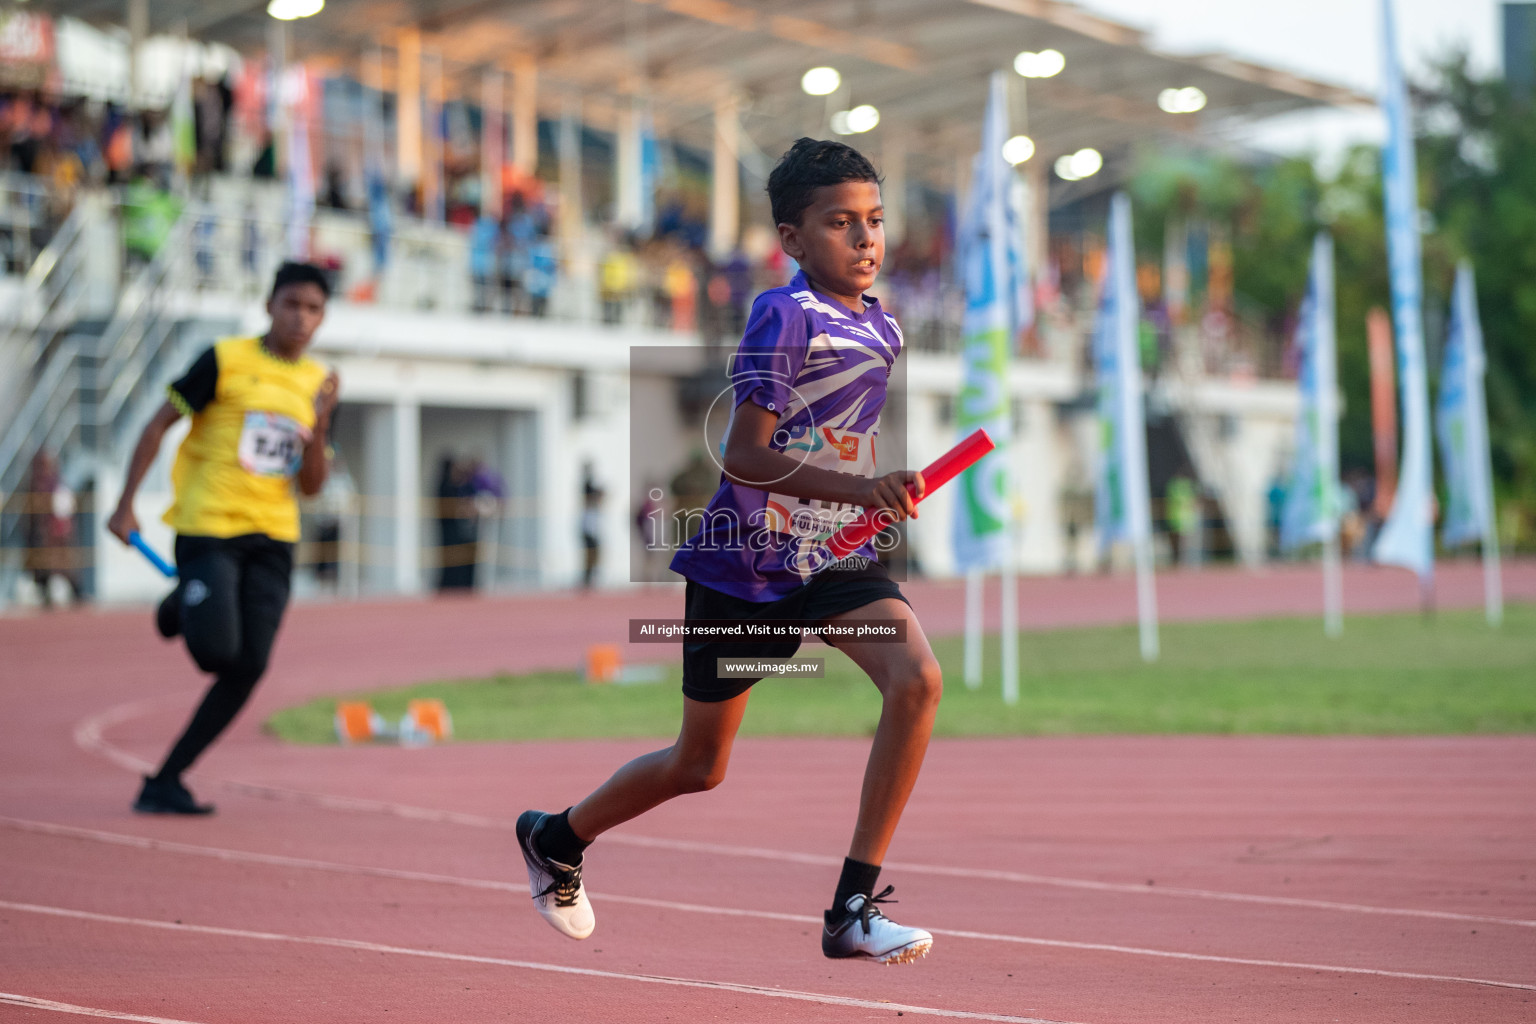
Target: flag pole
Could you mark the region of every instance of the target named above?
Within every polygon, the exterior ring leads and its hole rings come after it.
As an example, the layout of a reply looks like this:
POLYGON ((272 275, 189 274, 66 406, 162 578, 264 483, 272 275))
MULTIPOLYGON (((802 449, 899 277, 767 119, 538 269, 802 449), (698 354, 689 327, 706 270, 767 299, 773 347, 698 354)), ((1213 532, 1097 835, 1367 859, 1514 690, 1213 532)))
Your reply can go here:
POLYGON ((980 688, 982 680, 982 626, 984 594, 983 589, 983 575, 980 569, 972 567, 966 574, 964 673, 964 682, 968 689, 975 690, 980 688))
POLYGON ((1499 543, 1497 535, 1496 525, 1490 506, 1486 533, 1482 545, 1485 592, 1485 614, 1489 626, 1497 627, 1501 625, 1503 608, 1499 543))
POLYGON ((1160 654, 1157 621, 1157 610, 1150 535, 1136 539, 1134 543, 1140 646, 1141 657, 1147 662, 1156 661, 1160 654))
POLYGON ((1340 512, 1338 458, 1338 412, 1334 254, 1333 238, 1325 232, 1319 232, 1314 241, 1314 269, 1317 285, 1314 295, 1316 326, 1313 339, 1319 421, 1316 436, 1323 520, 1326 524, 1322 568, 1325 637, 1339 638, 1343 630, 1342 571, 1340 553, 1340 512))
POLYGON ((1147 445, 1137 333, 1139 314, 1135 281, 1130 200, 1124 192, 1118 192, 1112 197, 1109 231, 1112 242, 1112 262, 1108 270, 1114 289, 1114 340, 1118 369, 1116 401, 1120 451, 1127 532, 1132 544, 1136 578, 1140 650, 1144 662, 1156 661, 1159 655, 1147 461, 1147 445))
MULTIPOLYGON (((1000 610, 1002 681, 1002 693, 1005 704, 1014 705, 1019 701, 1019 615, 1017 595, 1016 543, 1015 528, 1017 519, 1011 507, 1008 515, 1005 557, 1001 573, 1001 599, 1000 610)), ((1008 477, 1011 483, 1011 472, 1008 477)))
POLYGON ((1339 638, 1343 633, 1342 598, 1342 571, 1338 525, 1336 521, 1331 527, 1323 548, 1324 617, 1325 635, 1330 638, 1339 638))
POLYGON ((1486 354, 1483 343, 1472 268, 1468 262, 1458 268, 1456 287, 1461 294, 1461 306, 1466 322, 1466 343, 1471 350, 1467 354, 1467 397, 1471 414, 1475 419, 1474 434, 1478 450, 1467 453, 1470 459, 1479 460, 1476 488, 1482 493, 1473 499, 1480 503, 1483 515, 1481 548, 1484 574, 1485 614, 1488 624, 1494 627, 1501 626, 1503 607, 1500 557, 1486 406, 1486 354))

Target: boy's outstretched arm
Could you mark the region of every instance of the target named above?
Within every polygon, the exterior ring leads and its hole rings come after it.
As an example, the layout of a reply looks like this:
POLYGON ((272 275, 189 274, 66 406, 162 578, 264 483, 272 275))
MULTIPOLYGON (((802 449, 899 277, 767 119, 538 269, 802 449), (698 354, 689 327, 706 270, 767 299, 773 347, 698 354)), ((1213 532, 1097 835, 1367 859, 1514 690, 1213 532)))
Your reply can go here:
POLYGON ((129 543, 130 534, 139 530, 139 525, 133 511, 133 502, 138 488, 157 456, 165 434, 182 414, 171 402, 166 401, 157 411, 143 430, 132 455, 119 502, 107 523, 108 530, 125 544, 129 543))
POLYGON ((916 501, 906 488, 910 482, 919 500, 925 491, 921 472, 904 470, 869 478, 806 465, 769 446, 778 422, 777 414, 748 400, 736 407, 726 441, 723 470, 733 483, 801 497, 859 506, 868 509, 882 508, 892 510, 896 521, 917 516, 916 501))

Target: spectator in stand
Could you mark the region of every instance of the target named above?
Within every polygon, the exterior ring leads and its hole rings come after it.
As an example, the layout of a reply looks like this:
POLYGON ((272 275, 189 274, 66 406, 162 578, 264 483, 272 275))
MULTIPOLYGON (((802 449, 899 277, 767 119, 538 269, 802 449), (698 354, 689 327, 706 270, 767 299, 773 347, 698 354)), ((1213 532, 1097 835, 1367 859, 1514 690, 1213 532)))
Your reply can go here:
POLYGON ((168 118, 161 112, 144 110, 140 116, 135 144, 136 172, 151 179, 162 187, 170 185, 174 159, 174 146, 168 118))
POLYGON ((751 262, 739 244, 731 254, 722 269, 728 285, 728 290, 725 321, 723 326, 726 337, 732 340, 739 339, 744 330, 748 305, 755 292, 751 262))
POLYGON ((475 510, 471 467, 449 455, 442 459, 436 495, 440 543, 439 591, 474 589, 478 546, 478 522, 475 510))
POLYGON ((546 230, 536 235, 528 251, 528 262, 523 277, 523 287, 528 299, 530 315, 541 318, 547 316, 549 298, 552 293, 558 268, 558 263, 553 242, 546 230))
POLYGON ((36 165, 44 141, 51 131, 51 115, 35 96, 23 94, 13 98, 8 107, 5 127, 11 167, 26 174, 35 173, 36 165))
POLYGON ((106 166, 108 184, 126 184, 131 178, 134 161, 132 127, 129 119, 122 110, 114 105, 109 105, 103 132, 103 153, 106 166))
POLYGON ((591 589, 601 557, 602 508, 605 492, 588 475, 583 486, 583 509, 580 519, 580 530, 584 553, 584 559, 581 586, 583 590, 591 589))
POLYGON ((332 162, 327 165, 324 176, 324 189, 321 199, 321 205, 334 209, 341 210, 349 209, 350 205, 347 200, 344 172, 337 163, 332 162))
POLYGON ((639 582, 650 583, 662 582, 669 578, 662 574, 666 571, 668 538, 667 509, 662 500, 665 493, 657 481, 646 481, 641 498, 636 507, 635 522, 640 546, 630 564, 638 570, 639 582))
POLYGON ((488 213, 482 212, 475 221, 470 233, 469 246, 470 271, 473 279, 473 310, 478 313, 487 312, 491 307, 495 283, 498 246, 502 236, 501 226, 497 219, 488 213))
POLYGON ((509 314, 522 310, 525 301, 524 280, 529 266, 531 250, 538 233, 536 219, 529 209, 525 196, 519 191, 511 191, 500 241, 500 269, 503 312, 509 314))
POLYGON ((668 243, 659 239, 654 239, 647 245, 645 265, 645 286, 649 293, 651 309, 650 326, 660 329, 669 326, 671 321, 671 301, 666 285, 666 275, 668 256, 668 243))
POLYGON ((197 156, 196 168, 199 174, 222 173, 227 169, 225 148, 228 140, 230 116, 234 103, 234 90, 227 77, 212 81, 200 77, 193 82, 195 144, 197 156))
POLYGON ((701 318, 701 333, 708 344, 715 345, 726 339, 729 324, 728 309, 730 303, 731 289, 730 283, 724 271, 716 268, 709 275, 704 290, 705 303, 704 314, 701 318))
POLYGON ((625 309, 635 290, 639 272, 638 262, 631 248, 630 240, 615 232, 613 244, 604 256, 600 267, 599 280, 604 323, 615 324, 622 322, 625 309))
POLYGON ((81 600, 82 592, 74 543, 74 517, 76 506, 74 494, 62 481, 57 461, 48 451, 38 451, 33 460, 25 493, 26 549, 24 566, 36 584, 44 608, 52 608, 51 579, 57 575, 65 580, 76 603, 81 600))
POLYGON ((676 248, 668 261, 664 281, 670 305, 671 327, 674 331, 691 332, 696 329, 696 316, 698 281, 687 249, 676 248))

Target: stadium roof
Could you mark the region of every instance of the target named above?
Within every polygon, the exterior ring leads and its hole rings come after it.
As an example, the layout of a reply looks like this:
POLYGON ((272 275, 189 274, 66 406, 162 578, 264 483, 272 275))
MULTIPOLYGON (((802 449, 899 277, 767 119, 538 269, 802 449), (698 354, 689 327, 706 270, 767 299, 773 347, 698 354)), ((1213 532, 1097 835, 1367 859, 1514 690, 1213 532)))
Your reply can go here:
MULTIPOLYGON (((293 53, 346 66, 374 44, 390 45, 401 31, 415 26, 465 96, 479 95, 469 78, 485 67, 508 67, 520 55, 538 61, 541 98, 551 109, 574 90, 582 96, 584 117, 600 124, 616 99, 640 94, 652 100, 659 126, 688 141, 707 144, 715 98, 725 91, 738 95, 748 152, 778 153, 801 134, 825 134, 829 101, 801 93, 800 76, 812 66, 835 65, 844 82, 830 109, 868 103, 880 109, 880 127, 868 139, 899 132, 915 173, 926 163, 951 166, 977 144, 988 71, 1010 67, 1019 51, 1059 50, 1066 68, 1054 78, 1027 80, 1010 75, 1018 94, 1013 128, 1032 137, 1043 160, 1087 146, 1107 151, 1151 137, 1210 132, 1232 123, 1319 106, 1370 103, 1371 99, 1348 89, 1218 54, 1173 56, 1153 49, 1144 33, 1059 0, 329 0, 321 14, 291 24, 293 53), (1197 114, 1165 114, 1156 103, 1161 89, 1193 86, 1203 91, 1209 103, 1197 114)), ((270 30, 264 0, 152 0, 150 32, 180 32, 248 52, 264 47, 270 30)), ((31 9, 121 24, 125 0, 34 0, 31 9)))

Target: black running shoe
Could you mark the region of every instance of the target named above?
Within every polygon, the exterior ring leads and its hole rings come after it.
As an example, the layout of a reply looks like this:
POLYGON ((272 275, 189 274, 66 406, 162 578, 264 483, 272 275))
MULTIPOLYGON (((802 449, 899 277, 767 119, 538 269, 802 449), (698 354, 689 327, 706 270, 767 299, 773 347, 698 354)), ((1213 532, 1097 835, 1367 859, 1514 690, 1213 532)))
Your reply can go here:
POLYGON ((157 630, 162 637, 171 640, 182 633, 182 589, 179 583, 160 603, 157 609, 155 620, 157 630))
POLYGON ((148 814, 168 814, 197 816, 213 814, 215 807, 210 804, 199 804, 191 793, 179 779, 165 780, 146 776, 142 788, 132 807, 136 812, 148 814))

